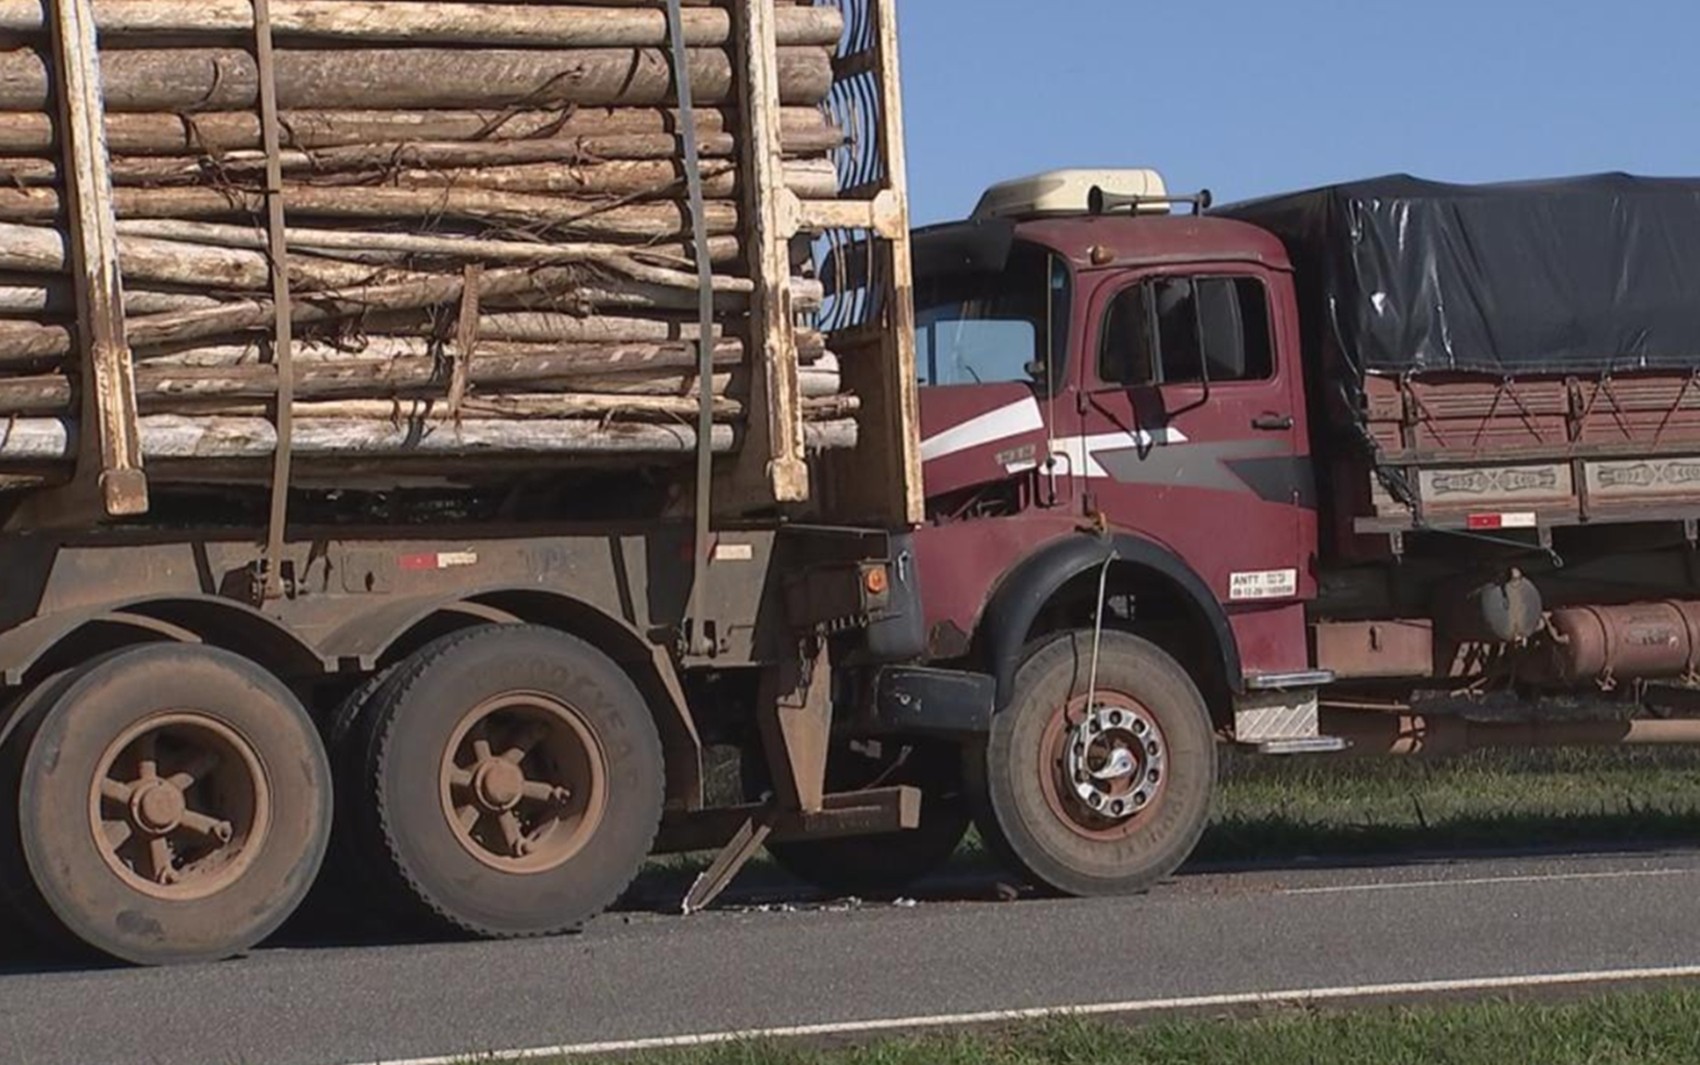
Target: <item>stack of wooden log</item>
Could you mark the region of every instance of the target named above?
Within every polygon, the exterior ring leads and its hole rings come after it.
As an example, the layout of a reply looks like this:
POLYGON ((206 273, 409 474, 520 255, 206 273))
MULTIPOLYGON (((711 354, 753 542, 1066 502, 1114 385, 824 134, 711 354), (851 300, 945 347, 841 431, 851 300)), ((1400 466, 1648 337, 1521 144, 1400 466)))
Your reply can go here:
MULTIPOLYGON (((489 458, 493 471, 505 462, 686 457, 696 448, 698 282, 665 17, 657 1, 438 3, 427 0, 270 0, 292 332, 293 450, 309 468, 343 460, 370 470, 424 473, 435 459, 489 458)), ((276 317, 252 0, 94 0, 127 341, 133 353, 142 450, 151 475, 193 481, 270 456, 277 443, 276 317)), ((0 480, 56 474, 76 452, 80 380, 64 163, 41 0, 0 0, 0 480)), ((715 451, 736 448, 750 393, 748 232, 741 218, 740 120, 730 11, 702 0, 685 8, 717 320, 712 334, 715 451)), ((842 18, 837 8, 777 3, 784 183, 806 201, 836 196, 832 153, 844 139, 815 106, 829 91, 842 18)), ((798 331, 806 441, 814 448, 854 446, 856 399, 841 393, 837 367, 819 332, 798 331)), ((799 311, 820 298, 818 285, 799 276, 790 295, 799 311)))

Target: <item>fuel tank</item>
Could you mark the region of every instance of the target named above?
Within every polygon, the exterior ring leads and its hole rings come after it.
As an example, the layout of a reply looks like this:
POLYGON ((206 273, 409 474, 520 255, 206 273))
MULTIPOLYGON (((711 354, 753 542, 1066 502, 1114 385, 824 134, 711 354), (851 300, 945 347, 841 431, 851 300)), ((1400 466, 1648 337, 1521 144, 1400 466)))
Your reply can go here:
POLYGON ((1569 686, 1594 682, 1607 685, 1616 680, 1678 677, 1695 674, 1700 663, 1700 602, 1667 600, 1645 603, 1604 606, 1572 606, 1551 611, 1549 636, 1541 648, 1544 679, 1569 686))

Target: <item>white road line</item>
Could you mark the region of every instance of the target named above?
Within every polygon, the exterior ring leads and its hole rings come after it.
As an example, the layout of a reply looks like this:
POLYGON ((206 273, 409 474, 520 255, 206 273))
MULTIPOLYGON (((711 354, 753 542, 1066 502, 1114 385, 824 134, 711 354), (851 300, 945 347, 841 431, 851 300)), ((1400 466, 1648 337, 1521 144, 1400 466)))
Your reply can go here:
POLYGON ((916 1016, 610 1041, 375 1062, 367 1061, 353 1065, 458 1065, 469 1061, 516 1062, 542 1058, 621 1054, 745 1041, 867 1034, 889 1031, 950 1028, 1067 1017, 1080 1017, 1267 1005, 1300 1005, 1349 1000, 1644 981, 1700 978, 1700 964, 1670 967, 1588 971, 1234 993, 1079 1005, 916 1016))
POLYGON ((1456 887, 1576 881, 1591 881, 1695 875, 1700 869, 1624 870, 1578 873, 1536 874, 1509 876, 1469 878, 1448 878, 1324 886, 1281 889, 1277 895, 1320 895, 1446 887, 1456 887))

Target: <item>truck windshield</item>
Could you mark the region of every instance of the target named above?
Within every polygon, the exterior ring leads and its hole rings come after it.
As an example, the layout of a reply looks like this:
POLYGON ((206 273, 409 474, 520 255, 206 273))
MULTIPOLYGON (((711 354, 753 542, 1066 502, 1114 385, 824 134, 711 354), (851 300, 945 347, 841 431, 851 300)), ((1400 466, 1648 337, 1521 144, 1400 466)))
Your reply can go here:
POLYGON ((919 380, 923 387, 1021 382, 1049 392, 1052 382, 1062 380, 1070 296, 1070 276, 1064 261, 1042 248, 1018 244, 1013 248, 1002 271, 946 274, 916 280, 917 357, 919 380))

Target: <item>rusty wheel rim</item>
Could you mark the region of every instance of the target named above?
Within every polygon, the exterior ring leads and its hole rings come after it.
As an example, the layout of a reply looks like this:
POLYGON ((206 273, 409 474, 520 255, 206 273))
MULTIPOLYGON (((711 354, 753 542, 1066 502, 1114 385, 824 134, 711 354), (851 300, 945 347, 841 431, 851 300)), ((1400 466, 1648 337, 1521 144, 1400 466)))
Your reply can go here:
POLYGON ((96 848, 109 868, 133 889, 154 898, 185 901, 214 894, 240 878, 261 850, 270 825, 271 790, 257 752, 249 742, 222 721, 200 712, 181 710, 156 715, 130 726, 109 744, 101 756, 89 790, 88 817, 96 848))
POLYGON ((554 868, 574 857, 596 831, 607 803, 606 755, 594 732, 574 709, 552 696, 531 692, 501 694, 474 707, 462 717, 445 748, 439 771, 442 810, 458 843, 478 861, 506 873, 535 874, 554 868))
POLYGON ((1159 722, 1144 705, 1125 692, 1099 691, 1089 708, 1086 696, 1077 696, 1053 715, 1042 736, 1041 789, 1050 811, 1073 832, 1093 841, 1108 842, 1124 839, 1138 832, 1160 805, 1168 785, 1168 743, 1159 722))

